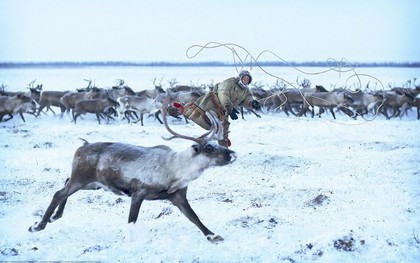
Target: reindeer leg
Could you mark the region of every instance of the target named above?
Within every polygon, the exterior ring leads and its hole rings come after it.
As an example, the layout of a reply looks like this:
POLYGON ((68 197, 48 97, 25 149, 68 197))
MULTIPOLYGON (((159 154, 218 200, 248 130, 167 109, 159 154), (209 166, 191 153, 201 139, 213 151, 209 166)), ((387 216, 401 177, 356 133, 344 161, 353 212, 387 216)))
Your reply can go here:
POLYGON ((80 115, 80 113, 75 113, 77 114, 73 115, 73 121, 76 125, 76 121, 77 119, 80 115))
POLYGON ((141 205, 144 200, 145 196, 140 192, 134 192, 132 195, 131 199, 131 203, 128 221, 128 223, 135 223, 137 220, 141 205))
POLYGON ((289 111, 295 116, 300 117, 298 116, 300 111, 302 110, 298 108, 300 107, 296 105, 297 106, 294 106, 287 102, 285 107, 287 111, 289 111), (296 109, 296 113, 295 111, 294 109, 296 109))
POLYGON ((334 119, 336 119, 336 118, 333 108, 331 108, 329 109, 334 119))
POLYGON ((137 113, 135 112, 137 111, 131 111, 132 115, 131 113, 130 115, 132 118, 138 120, 134 123, 137 123, 139 119, 139 117, 137 113), (134 115, 134 117, 131 116, 134 115))
MULTIPOLYGON (((50 106, 40 106, 42 107, 38 108, 38 111, 36 117, 38 117, 41 113, 41 112, 45 115, 47 115, 47 113, 49 109, 48 107, 50 106), (43 112, 44 108, 46 108, 46 109, 45 113, 44 110, 43 112)), ((51 109, 50 109, 51 111, 53 110, 51 109)))
POLYGON ((163 124, 162 120, 159 118, 159 114, 162 112, 159 110, 156 112, 155 113, 155 118, 162 124, 163 124))
POLYGON ((34 232, 38 231, 43 230, 48 222, 52 222, 57 219, 61 217, 60 214, 62 215, 64 208, 64 206, 68 197, 75 192, 81 189, 83 186, 79 184, 75 184, 67 183, 65 187, 55 193, 51 202, 41 220, 41 221, 36 223, 28 229, 30 232, 34 232), (60 208, 58 210, 56 216, 55 214, 51 221, 51 217, 54 211, 60 204, 60 208))
POLYGON ((60 118, 60 119, 64 117, 63 116, 66 110, 65 107, 60 106, 61 111, 60 118))
POLYGON ((55 115, 56 115, 55 111, 49 106, 47 106, 47 110, 49 110, 55 115))
POLYGON ((22 112, 20 111, 19 110, 19 114, 21 118, 23 121, 24 122, 26 122, 22 112))
POLYGON ((6 114, 10 117, 8 119, 4 119, 3 121, 3 116, 4 118, 5 114, 0 117, 0 121, 6 122, 7 121, 11 120, 13 118, 13 114, 7 113, 6 114))
POLYGON ((97 111, 95 114, 97 118, 98 124, 101 124, 100 119, 102 117, 97 111))
MULTIPOLYGON (((51 217, 49 221, 50 223, 55 221, 62 217, 67 200, 67 198, 65 198, 59 205, 56 211, 55 212, 51 217)), ((70 178, 68 178, 65 182, 65 187, 70 179, 70 178)))
POLYGON ((218 235, 216 235, 211 231, 200 221, 198 217, 189 204, 189 203, 186 197, 187 190, 187 186, 185 188, 178 190, 168 197, 168 198, 174 205, 178 207, 185 216, 193 223, 198 227, 210 242, 214 242, 223 241, 222 237, 218 235))
MULTIPOLYGON (((314 107, 312 107, 311 111, 311 115, 313 119, 314 118, 315 112, 314 107)), ((319 116, 320 118, 320 115, 319 116)))

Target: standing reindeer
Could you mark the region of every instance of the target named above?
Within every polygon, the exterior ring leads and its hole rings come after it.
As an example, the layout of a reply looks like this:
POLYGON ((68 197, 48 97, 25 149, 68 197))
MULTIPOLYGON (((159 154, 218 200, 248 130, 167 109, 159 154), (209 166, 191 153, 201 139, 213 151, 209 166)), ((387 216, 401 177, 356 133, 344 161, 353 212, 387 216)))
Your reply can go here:
POLYGON ((191 147, 181 152, 176 152, 167 146, 161 145, 150 147, 145 147, 119 143, 101 142, 89 144, 86 140, 82 147, 78 148, 74 156, 71 175, 63 189, 56 192, 41 221, 29 228, 31 232, 43 230, 49 222, 52 222, 62 217, 67 198, 80 189, 95 190, 101 188, 110 190, 116 194, 131 196, 131 205, 128 219, 128 223, 136 223, 141 205, 144 200, 169 200, 180 209, 183 214, 200 229, 209 241, 214 242, 223 241, 222 237, 214 233, 204 226, 188 203, 186 196, 189 183, 199 177, 205 169, 214 166, 224 166, 236 160, 236 153, 209 140, 220 138, 223 131, 220 123, 215 114, 208 114, 212 124, 212 129, 208 132, 199 137, 192 137, 178 134, 167 125, 166 106, 162 108, 165 127, 173 136, 167 139, 179 138, 196 142, 191 147), (53 214, 57 207, 57 211, 53 214))

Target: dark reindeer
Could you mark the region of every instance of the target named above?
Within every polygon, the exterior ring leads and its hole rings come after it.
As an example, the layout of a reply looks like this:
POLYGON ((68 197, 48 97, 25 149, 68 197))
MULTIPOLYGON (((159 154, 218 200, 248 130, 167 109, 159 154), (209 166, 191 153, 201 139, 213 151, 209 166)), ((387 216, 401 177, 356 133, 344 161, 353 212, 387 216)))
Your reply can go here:
POLYGON ((77 191, 83 189, 92 190, 102 188, 110 190, 116 194, 131 196, 131 202, 128 223, 136 223, 141 205, 144 200, 169 200, 180 209, 183 214, 200 229, 209 241, 214 242, 223 241, 222 237, 215 234, 202 224, 198 217, 189 204, 186 196, 189 183, 199 177, 205 169, 214 166, 224 166, 234 161, 236 157, 235 152, 209 141, 215 138, 219 138, 222 133, 222 126, 215 115, 208 114, 212 122, 212 130, 197 138, 178 134, 168 126, 165 107, 162 107, 165 127, 173 136, 165 140, 176 138, 189 140, 195 142, 191 147, 181 152, 176 152, 167 146, 161 145, 150 147, 145 147, 119 143, 106 142, 90 143, 85 141, 84 145, 77 150, 74 156, 71 175, 64 188, 56 192, 41 221, 29 228, 31 232, 43 230, 49 222, 52 222, 62 217, 66 202, 68 197, 77 191), (57 211, 53 214, 57 207, 57 211))

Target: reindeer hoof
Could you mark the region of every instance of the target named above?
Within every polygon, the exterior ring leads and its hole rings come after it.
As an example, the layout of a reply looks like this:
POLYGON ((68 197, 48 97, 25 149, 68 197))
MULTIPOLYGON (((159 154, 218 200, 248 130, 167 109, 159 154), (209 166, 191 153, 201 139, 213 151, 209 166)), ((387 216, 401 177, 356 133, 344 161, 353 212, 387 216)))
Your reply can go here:
POLYGON ((27 230, 30 232, 36 232, 40 230, 38 229, 37 229, 36 225, 32 226, 27 230))
POLYGON ((225 240, 221 237, 221 236, 213 234, 210 234, 206 236, 207 240, 213 243, 217 243, 225 240))
POLYGON ((43 226, 40 226, 38 222, 37 222, 27 230, 30 232, 35 232, 43 230, 45 227, 46 226, 41 227, 43 226))

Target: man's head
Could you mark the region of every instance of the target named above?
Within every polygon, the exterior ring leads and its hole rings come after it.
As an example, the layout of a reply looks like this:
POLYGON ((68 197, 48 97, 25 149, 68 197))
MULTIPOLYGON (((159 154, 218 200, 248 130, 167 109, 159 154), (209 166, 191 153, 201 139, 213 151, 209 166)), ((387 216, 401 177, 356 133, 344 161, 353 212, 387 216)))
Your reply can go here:
POLYGON ((247 87, 252 81, 252 77, 248 70, 243 70, 239 73, 238 78, 238 83, 243 87, 247 87))

